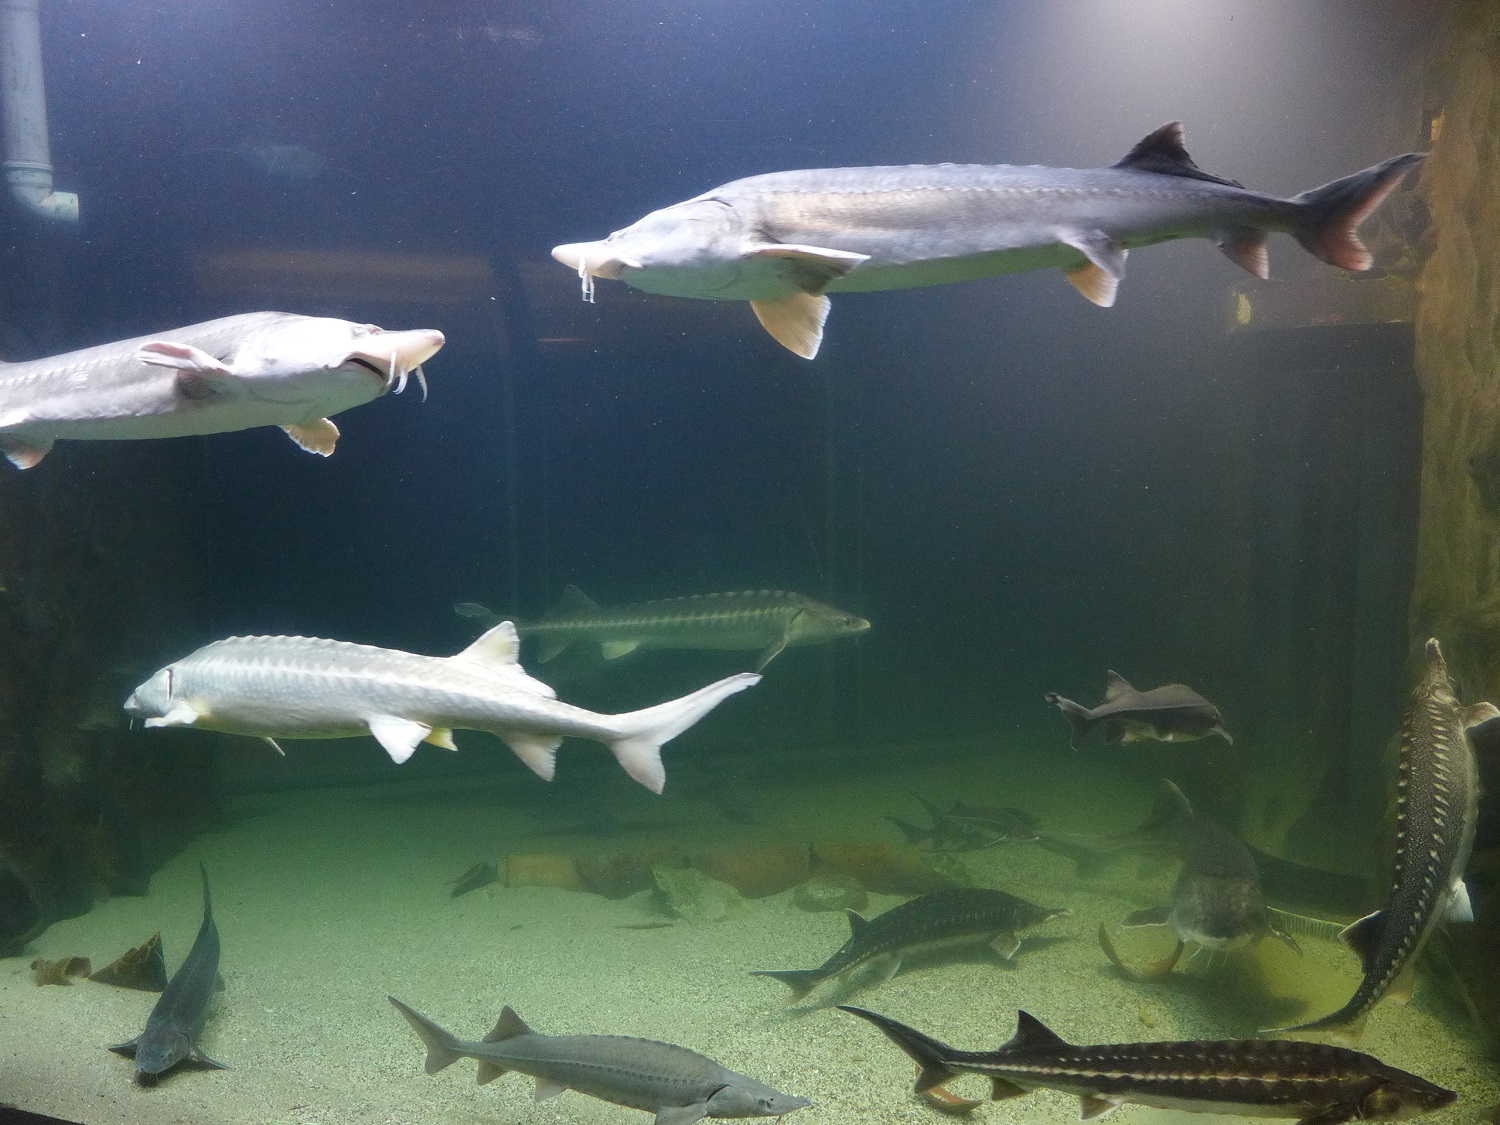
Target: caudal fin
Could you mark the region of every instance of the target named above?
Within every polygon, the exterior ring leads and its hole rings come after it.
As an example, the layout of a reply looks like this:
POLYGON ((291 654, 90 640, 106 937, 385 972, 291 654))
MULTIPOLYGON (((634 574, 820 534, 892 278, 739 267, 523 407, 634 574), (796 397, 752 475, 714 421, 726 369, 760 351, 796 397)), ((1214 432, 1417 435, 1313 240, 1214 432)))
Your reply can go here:
POLYGON ((688 729, 726 698, 758 683, 762 677, 753 673, 739 673, 716 682, 686 696, 652 707, 611 717, 610 724, 616 732, 614 737, 603 739, 628 774, 654 792, 661 793, 665 782, 665 773, 660 754, 662 745, 688 729))
POLYGON ((839 1009, 871 1022, 918 1065, 918 1073, 914 1088, 915 1092, 920 1094, 957 1076, 958 1072, 949 1067, 947 1060, 953 1053, 953 1049, 940 1041, 895 1020, 862 1008, 849 1005, 838 1005, 839 1009))
POLYGON ((426 1047, 425 1072, 430 1075, 436 1074, 463 1056, 459 1050, 457 1038, 429 1019, 404 1004, 393 996, 387 996, 389 1000, 403 1016, 426 1047))
POLYGON ((1071 746, 1076 750, 1081 742, 1088 734, 1094 723, 1090 710, 1054 692, 1045 693, 1045 700, 1059 708, 1067 719, 1071 729, 1071 746))
POLYGON ((1426 153, 1407 153, 1390 158, 1369 168, 1293 197, 1306 211, 1301 228, 1292 232, 1297 241, 1314 256, 1339 268, 1356 271, 1368 270, 1374 259, 1357 235, 1357 228, 1411 169, 1421 164, 1426 159, 1426 153))

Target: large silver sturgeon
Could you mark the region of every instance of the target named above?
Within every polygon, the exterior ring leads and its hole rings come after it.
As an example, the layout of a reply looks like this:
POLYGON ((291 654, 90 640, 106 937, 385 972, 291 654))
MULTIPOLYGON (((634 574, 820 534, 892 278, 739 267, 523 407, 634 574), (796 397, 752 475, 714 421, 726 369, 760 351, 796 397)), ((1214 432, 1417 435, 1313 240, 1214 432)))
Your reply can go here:
POLYGON ((528 767, 545 780, 553 779, 557 748, 566 735, 603 742, 630 776, 658 794, 666 782, 660 747, 693 725, 724 699, 757 683, 761 677, 750 672, 730 676, 680 698, 633 712, 606 716, 558 701, 551 688, 527 675, 518 664, 519 641, 512 623, 503 621, 455 656, 440 658, 334 640, 300 637, 233 637, 212 643, 158 671, 131 694, 124 707, 130 715, 144 718, 146 728, 185 726, 265 739, 280 752, 276 739, 328 739, 372 735, 398 764, 407 760, 422 741, 453 750, 452 729, 486 730, 501 738, 528 767))
POLYGON ((733 1071, 692 1050, 673 1044, 633 1037, 596 1035, 546 1035, 535 1032, 508 1005, 483 1041, 463 1041, 394 997, 388 997, 426 1047, 425 1073, 434 1075, 464 1056, 478 1061, 477 1081, 484 1085, 512 1070, 535 1077, 535 1100, 541 1101, 572 1089, 611 1103, 655 1113, 655 1125, 692 1125, 704 1118, 739 1118, 779 1116, 810 1105, 807 1098, 785 1094, 755 1079, 733 1071))
POLYGON ((340 433, 328 417, 403 388, 412 372, 426 389, 420 366, 444 345, 443 333, 433 330, 386 331, 374 325, 276 312, 257 312, 237 315, 31 361, 0 364, 0 451, 20 469, 35 467, 58 440, 152 439, 220 433, 264 426, 281 426, 301 448, 328 457, 340 433))
MULTIPOLYGON (((637 650, 660 649, 759 651, 756 671, 760 671, 786 647, 819 643, 866 631, 870 622, 796 593, 774 590, 698 595, 608 607, 598 605, 575 586, 569 585, 556 605, 537 621, 517 624, 519 634, 538 638, 540 659, 547 663, 575 644, 596 644, 605 660, 615 660, 637 650)), ((454 606, 456 613, 492 624, 500 618, 478 603, 464 602, 454 606)))
POLYGON ((1499 716, 1496 706, 1486 702, 1461 706, 1436 639, 1426 641, 1424 674, 1413 692, 1400 729, 1396 781, 1394 857, 1384 906, 1348 926, 1341 935, 1362 960, 1362 980, 1351 998, 1341 1009, 1311 1022, 1277 1031, 1331 1030, 1348 1037, 1357 1035, 1370 1012, 1386 994, 1405 1000, 1412 993, 1417 957, 1443 920, 1473 921, 1472 909, 1463 877, 1473 845, 1479 797, 1477 767, 1466 729, 1499 716))
POLYGON ((649 215, 603 240, 557 246, 552 257, 578 272, 589 300, 595 278, 617 279, 645 292, 703 299, 750 301, 759 321, 776 340, 805 359, 817 355, 829 307, 828 292, 884 290, 932 285, 1059 266, 1084 296, 1099 306, 1112 306, 1128 250, 1176 238, 1211 238, 1229 258, 1260 278, 1268 277, 1267 233, 1288 232, 1313 255, 1343 269, 1366 270, 1373 260, 1354 232, 1361 222, 1426 154, 1406 153, 1288 199, 1266 195, 1198 169, 1184 148, 1181 124, 1172 121, 1145 137, 1127 156, 1108 168, 1074 169, 1039 166, 941 164, 786 171, 743 178, 649 215))

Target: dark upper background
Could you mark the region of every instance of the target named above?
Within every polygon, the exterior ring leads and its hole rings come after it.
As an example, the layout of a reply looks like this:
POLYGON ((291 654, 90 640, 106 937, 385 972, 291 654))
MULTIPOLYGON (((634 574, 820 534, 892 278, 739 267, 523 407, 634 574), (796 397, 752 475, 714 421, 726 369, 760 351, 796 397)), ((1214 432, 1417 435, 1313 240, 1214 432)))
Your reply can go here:
MULTIPOLYGON (((600 237, 649 211, 739 176, 783 168, 941 161, 1106 165, 1162 121, 1180 118, 1202 167, 1278 195, 1301 191, 1416 144, 1416 122, 1402 117, 1412 68, 1441 8, 1408 0, 1174 0, 970 3, 959 0, 624 0, 614 3, 47 3, 43 13, 51 135, 58 184, 83 200, 66 276, 68 317, 20 315, 10 358, 44 354, 249 308, 195 289, 190 263, 202 254, 253 246, 483 254, 513 289, 519 270, 566 272, 546 258, 552 244, 600 237), (317 174, 298 179, 256 162, 264 145, 298 145, 317 157, 317 174)), ((1220 438, 1239 399, 1215 363, 1239 271, 1202 241, 1137 252, 1114 310, 1094 309, 1053 271, 928 290, 836 297, 823 354, 811 365, 784 353, 742 309, 699 334, 692 325, 615 350, 536 345, 515 308, 521 613, 535 614, 571 580, 602 601, 768 586, 825 594, 874 620, 854 671, 847 653, 833 683, 844 718, 869 738, 1055 722, 1038 699, 1047 687, 1093 702, 1110 665, 1146 685, 1178 677, 1233 697, 1201 655, 1246 639, 1194 632, 1186 590, 1222 551, 1220 438), (829 434, 836 440, 832 572, 825 553, 829 434)), ((297 310, 448 330, 450 346, 429 364, 432 400, 386 399, 338 418, 345 437, 331 461, 308 457, 273 430, 203 439, 198 484, 210 584, 201 637, 166 639, 152 662, 227 632, 301 632, 448 653, 470 636, 449 603, 508 599, 506 470, 496 350, 480 309, 329 301, 297 310)), ((726 670, 736 661, 666 660, 576 693, 602 705, 638 705, 726 670)), ((817 702, 819 656, 792 652, 778 661, 755 706, 768 713, 817 702)), ((1335 272, 1274 237, 1272 273, 1335 272)), ((64 445, 36 473, 70 472, 64 445)), ((630 318, 624 303, 588 315, 630 318)))

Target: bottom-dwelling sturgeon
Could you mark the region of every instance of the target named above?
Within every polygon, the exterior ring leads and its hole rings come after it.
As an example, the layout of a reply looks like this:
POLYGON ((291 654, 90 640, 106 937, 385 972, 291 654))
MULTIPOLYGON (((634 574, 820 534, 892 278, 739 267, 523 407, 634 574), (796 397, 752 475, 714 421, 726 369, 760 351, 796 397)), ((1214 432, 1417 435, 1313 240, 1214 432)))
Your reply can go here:
POLYGON ((980 888, 954 888, 924 894, 868 920, 853 910, 846 911, 852 934, 821 966, 812 969, 752 971, 752 975, 772 977, 791 987, 794 1001, 800 1001, 826 981, 837 979, 847 981, 868 970, 881 984, 895 975, 906 956, 944 949, 987 944, 1009 961, 1022 944, 1018 932, 1069 912, 1063 909, 1043 908, 1001 890, 980 888))
POLYGON ((109 1050, 135 1059, 135 1080, 142 1084, 153 1084, 162 1073, 186 1060, 213 1069, 224 1069, 223 1065, 206 1056, 196 1045, 206 1023, 214 993, 222 984, 218 969, 220 957, 220 937, 212 916, 207 871, 200 861, 203 895, 203 919, 189 954, 169 982, 151 1011, 143 1032, 132 1040, 111 1046, 109 1050))
POLYGON ((1297 1119, 1300 1125, 1338 1125, 1353 1120, 1401 1120, 1451 1105, 1456 1093, 1388 1065, 1367 1054, 1325 1044, 1283 1040, 1211 1040, 1082 1046, 1069 1044, 1024 1010, 1019 1012, 1015 1037, 995 1051, 961 1051, 888 1017, 854 1006, 839 1007, 874 1024, 919 1066, 915 1090, 922 1093, 967 1072, 990 1079, 994 1101, 1020 1096, 1042 1087, 1079 1096, 1082 1120, 1094 1119, 1126 1103, 1197 1112, 1297 1119))
POLYGON ((680 698, 633 712, 606 716, 558 701, 551 688, 527 675, 518 664, 519 643, 513 624, 503 621, 455 656, 439 658, 341 641, 299 637, 232 637, 208 645, 162 669, 134 691, 124 705, 128 714, 145 718, 146 727, 187 726, 266 739, 280 752, 276 739, 326 739, 374 735, 396 763, 403 763, 423 741, 453 750, 452 729, 486 730, 497 735, 542 779, 552 780, 557 748, 566 735, 604 742, 630 776, 659 794, 666 783, 660 747, 693 725, 725 698, 757 683, 761 677, 748 672, 730 676, 680 698))
POLYGON ((393 997, 388 997, 427 1048, 425 1072, 432 1076, 464 1056, 478 1061, 477 1082, 483 1085, 513 1070, 536 1078, 535 1100, 541 1101, 571 1089, 611 1103, 655 1113, 655 1125, 692 1125, 704 1118, 774 1117, 811 1105, 807 1098, 783 1093, 686 1048, 672 1044, 626 1036, 582 1035, 546 1035, 535 1032, 507 1005, 493 1029, 482 1041, 463 1041, 393 997))
POLYGON ((1045 693, 1045 701, 1060 708, 1070 725, 1074 750, 1097 723, 1104 722, 1106 742, 1132 742, 1152 739, 1170 742, 1195 740, 1209 735, 1218 735, 1232 744, 1232 738, 1224 726, 1221 714, 1215 706, 1188 686, 1174 683, 1140 692, 1115 671, 1108 671, 1104 700, 1092 710, 1053 692, 1045 693))

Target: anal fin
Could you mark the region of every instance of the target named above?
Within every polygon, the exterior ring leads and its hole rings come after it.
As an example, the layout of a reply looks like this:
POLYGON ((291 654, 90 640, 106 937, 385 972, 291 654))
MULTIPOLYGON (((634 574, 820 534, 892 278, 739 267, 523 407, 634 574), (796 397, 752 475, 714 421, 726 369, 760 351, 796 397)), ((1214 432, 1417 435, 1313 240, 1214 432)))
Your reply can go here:
POLYGON ((1080 1094, 1080 1120, 1093 1120, 1110 1112, 1118 1107, 1120 1102, 1089 1093, 1080 1094))
POLYGON ((524 764, 545 781, 551 781, 555 773, 556 752, 562 741, 561 736, 545 735, 522 731, 505 730, 496 732, 524 764))
POLYGON ((340 432, 335 424, 329 418, 323 418, 311 423, 287 425, 281 427, 296 444, 305 451, 326 457, 333 454, 340 432))
POLYGON ((762 326, 777 342, 804 359, 813 359, 818 353, 822 340, 823 330, 831 305, 826 295, 803 292, 772 300, 751 301, 751 306, 762 326))
POLYGON ((1222 232, 1215 241, 1222 253, 1233 262, 1263 281, 1269 277, 1269 257, 1265 232, 1252 228, 1237 228, 1222 232))
POLYGON ((621 640, 617 641, 604 641, 599 644, 604 660, 612 661, 628 655, 639 647, 641 642, 637 640, 621 640))

